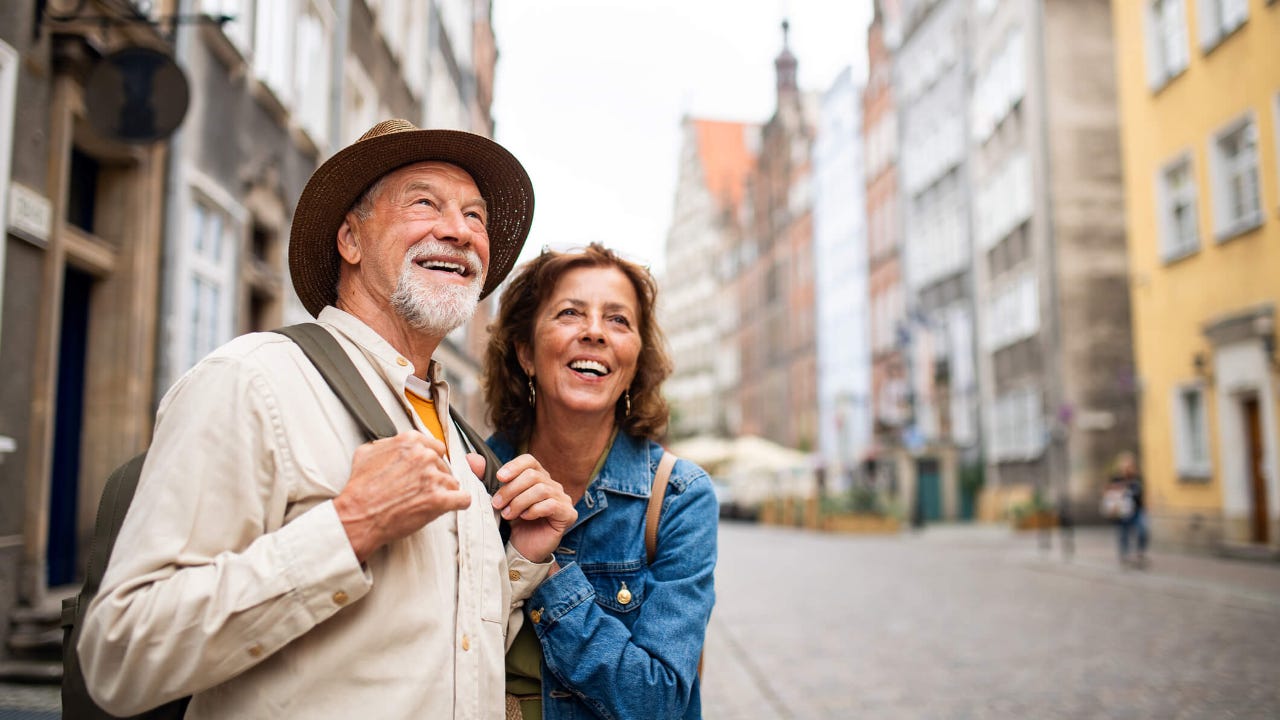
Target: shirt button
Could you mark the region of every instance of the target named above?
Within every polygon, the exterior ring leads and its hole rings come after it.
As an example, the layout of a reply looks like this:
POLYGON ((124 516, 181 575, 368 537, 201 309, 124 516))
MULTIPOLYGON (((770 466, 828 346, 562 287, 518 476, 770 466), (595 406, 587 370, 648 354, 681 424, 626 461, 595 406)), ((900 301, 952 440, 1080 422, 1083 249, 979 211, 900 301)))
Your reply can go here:
POLYGON ((259 644, 255 644, 248 648, 248 654, 253 658, 261 658, 264 653, 264 648, 259 644))
POLYGON ((403 367, 407 367, 409 365, 409 361, 403 357, 397 357, 396 360, 397 364, 403 367))
POLYGON ((509 571, 509 579, 512 581, 516 581, 520 580, 522 576, 520 572, 514 569, 509 571))
POLYGON ((543 613, 543 609, 535 609, 531 611, 530 616, 531 620, 536 624, 539 623, 543 613))
POLYGON ((343 591, 339 590, 332 595, 333 602, 338 605, 344 605, 349 601, 349 596, 343 591))
POLYGON ((464 651, 469 651, 470 645, 469 636, 463 635, 461 642, 461 646, 464 651))

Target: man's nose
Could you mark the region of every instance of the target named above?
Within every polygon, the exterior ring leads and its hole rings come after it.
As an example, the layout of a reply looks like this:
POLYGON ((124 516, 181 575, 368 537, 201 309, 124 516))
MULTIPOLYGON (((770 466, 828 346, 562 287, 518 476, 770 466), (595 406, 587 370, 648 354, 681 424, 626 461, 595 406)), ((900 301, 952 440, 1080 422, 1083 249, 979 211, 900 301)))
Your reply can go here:
POLYGON ((455 242, 464 245, 471 244, 474 234, 462 210, 456 207, 448 207, 442 211, 440 220, 437 224, 437 236, 439 240, 455 242))

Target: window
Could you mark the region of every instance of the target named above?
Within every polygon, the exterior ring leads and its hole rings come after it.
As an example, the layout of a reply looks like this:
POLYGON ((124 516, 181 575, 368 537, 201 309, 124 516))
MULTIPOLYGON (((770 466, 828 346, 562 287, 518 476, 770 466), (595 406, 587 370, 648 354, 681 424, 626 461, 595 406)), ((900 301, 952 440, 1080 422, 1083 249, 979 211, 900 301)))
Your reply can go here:
POLYGON ((1146 4, 1146 34, 1145 40, 1148 84, 1154 90, 1163 86, 1187 67, 1188 63, 1187 32, 1185 0, 1152 0, 1146 4))
POLYGON ((1039 307, 1038 282, 1034 274, 1027 272, 1011 281, 994 287, 987 304, 987 313, 985 329, 986 350, 992 352, 1033 336, 1039 331, 1039 307))
POLYGON ((1225 37, 1245 23, 1248 18, 1248 0, 1198 0, 1198 15, 1199 35, 1202 48, 1207 51, 1217 46, 1225 37))
POLYGON ((1208 479, 1212 473, 1208 442, 1208 422, 1204 388, 1199 385, 1187 385, 1174 389, 1174 402, 1173 423, 1175 462, 1179 477, 1185 479, 1208 479))
POLYGON ((292 75, 293 39, 288 3, 278 2, 258 2, 254 26, 255 32, 255 50, 253 64, 256 75, 273 91, 278 99, 287 107, 292 100, 290 79, 292 75))
POLYGON ((1041 395, 1037 388, 1022 388, 1007 393, 996 398, 991 415, 991 431, 988 436, 988 453, 997 461, 1022 461, 1035 459, 1041 455, 1045 446, 1045 430, 1041 395))
POLYGON ((1199 249, 1198 221, 1196 189, 1191 158, 1189 152, 1162 168, 1158 181, 1157 191, 1161 256, 1164 261, 1170 262, 1195 252, 1199 249))
POLYGON ((183 354, 179 371, 190 367, 214 349, 231 338, 233 330, 233 307, 232 269, 237 249, 232 219, 222 210, 202 196, 197 195, 192 198, 187 236, 191 239, 186 252, 186 271, 181 301, 185 308, 181 316, 186 338, 181 347, 183 354))
POLYGON ((300 124, 306 129, 312 141, 320 147, 325 147, 328 142, 329 127, 330 54, 333 19, 327 3, 313 0, 303 3, 296 24, 296 52, 294 84, 296 103, 294 111, 300 124))
POLYGON ((1218 240, 1222 241, 1257 227, 1262 221, 1259 193, 1257 142, 1257 127, 1251 115, 1234 122, 1212 140, 1210 150, 1214 189, 1215 234, 1218 240))

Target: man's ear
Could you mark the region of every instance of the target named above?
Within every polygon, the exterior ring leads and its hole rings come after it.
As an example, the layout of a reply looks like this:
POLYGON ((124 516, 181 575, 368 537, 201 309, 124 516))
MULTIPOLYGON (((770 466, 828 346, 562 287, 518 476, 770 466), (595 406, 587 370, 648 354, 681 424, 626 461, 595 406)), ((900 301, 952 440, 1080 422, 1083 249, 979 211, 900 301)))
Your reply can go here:
POLYGON ((361 259, 361 250, 359 244, 359 239, 351 222, 351 217, 349 214, 337 231, 337 246, 339 254, 348 264, 358 265, 361 259))

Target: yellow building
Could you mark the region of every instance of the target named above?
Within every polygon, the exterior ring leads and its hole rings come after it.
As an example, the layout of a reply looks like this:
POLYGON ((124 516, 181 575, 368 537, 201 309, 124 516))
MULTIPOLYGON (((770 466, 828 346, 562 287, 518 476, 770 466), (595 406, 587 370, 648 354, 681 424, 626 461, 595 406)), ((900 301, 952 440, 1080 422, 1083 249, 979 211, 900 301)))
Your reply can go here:
POLYGON ((1280 3, 1276 0, 1127 0, 1112 2, 1120 102, 1135 351, 1140 402, 1141 452, 1154 542, 1213 549, 1240 547, 1274 551, 1280 547, 1280 358, 1275 347, 1280 288, 1280 3))

